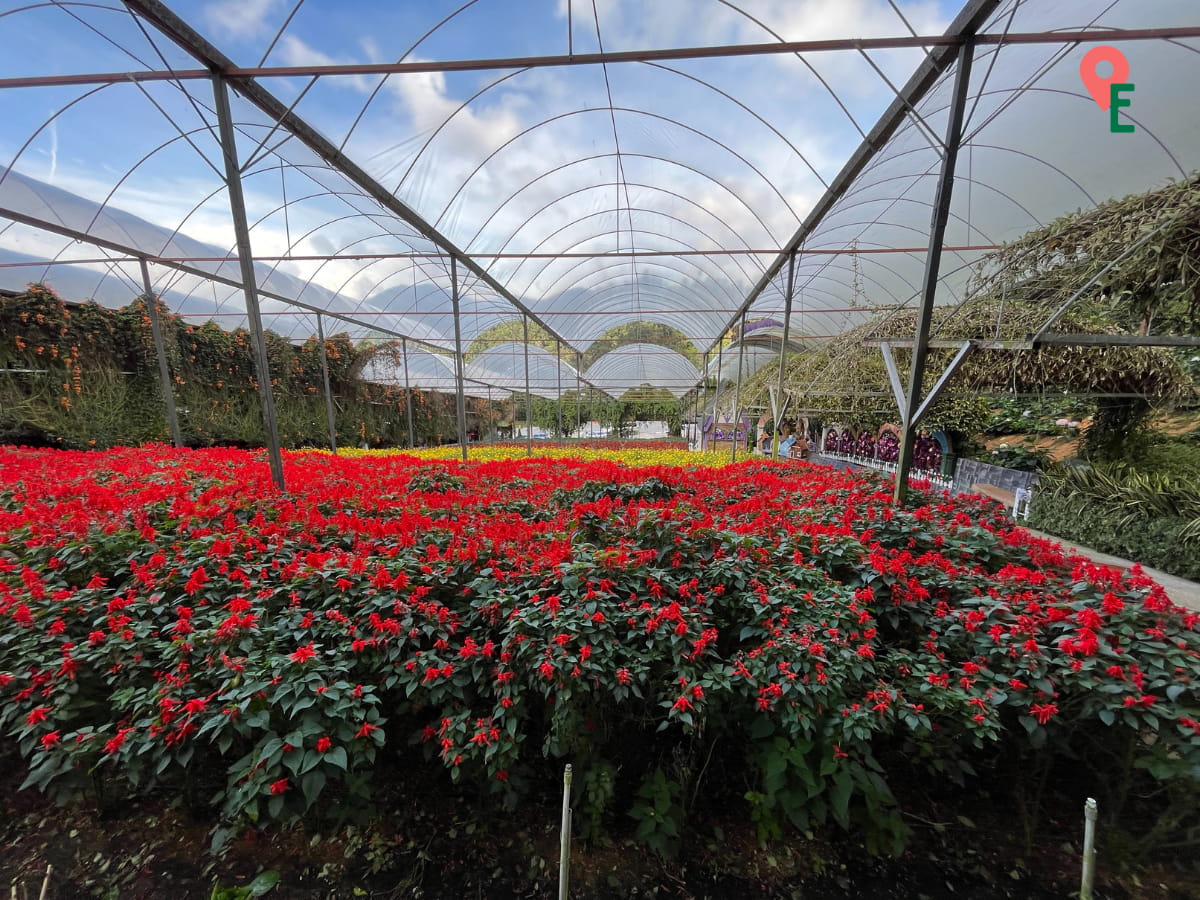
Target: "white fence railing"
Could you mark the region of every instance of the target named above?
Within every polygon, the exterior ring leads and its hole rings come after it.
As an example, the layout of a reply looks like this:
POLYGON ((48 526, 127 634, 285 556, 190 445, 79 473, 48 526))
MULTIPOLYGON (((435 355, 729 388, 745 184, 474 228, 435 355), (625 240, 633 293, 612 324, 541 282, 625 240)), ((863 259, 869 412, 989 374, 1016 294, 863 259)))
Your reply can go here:
MULTIPOLYGON (((895 475, 898 463, 881 461, 873 458, 833 451, 817 451, 818 454, 826 459, 841 461, 888 474, 895 475)), ((909 474, 909 481, 928 481, 935 489, 947 491, 951 490, 953 483, 953 478, 940 473, 926 470, 912 469, 909 474)))

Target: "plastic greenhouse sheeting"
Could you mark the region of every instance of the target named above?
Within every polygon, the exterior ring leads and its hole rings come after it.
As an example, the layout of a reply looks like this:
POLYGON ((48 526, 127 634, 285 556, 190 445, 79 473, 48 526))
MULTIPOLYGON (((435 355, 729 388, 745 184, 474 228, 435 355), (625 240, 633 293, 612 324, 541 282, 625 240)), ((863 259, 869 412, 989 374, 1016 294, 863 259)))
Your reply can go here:
MULTIPOLYGON (((402 387, 406 385, 413 389, 453 394, 457 389, 456 375, 453 358, 410 346, 406 352, 398 348, 377 352, 363 367, 359 377, 369 382, 402 387), (405 356, 407 356, 407 374, 405 370, 405 356)), ((489 385, 468 376, 464 378, 464 396, 489 399, 500 399, 508 395, 506 391, 494 389, 489 385)))
POLYGON ((656 344, 633 343, 616 348, 604 354, 587 369, 585 375, 587 379, 612 396, 619 397, 628 390, 647 384, 664 388, 677 398, 691 390, 700 378, 700 371, 683 355, 656 344))
MULTIPOLYGON (((940 37, 974 15, 980 18, 937 301, 957 303, 982 252, 1066 213, 1200 170, 1192 85, 1200 81, 1200 9, 1193 0, 970 1, 961 11, 925 0, 773 3, 766 0, 606 0, 584 17, 551 0, 470 3, 238 4, 225 0, 41 5, 0 0, 6 47, 0 67, 0 288, 43 278, 74 298, 121 305, 142 291, 136 256, 155 258, 154 287, 176 311, 231 327, 242 323, 243 303, 210 68, 256 70, 230 74, 230 103, 266 325, 295 340, 315 332, 312 312, 287 307, 291 300, 353 320, 330 327, 358 338, 400 334, 451 351, 455 345, 450 296, 458 288, 465 345, 526 310, 564 342, 570 360, 617 324, 663 322, 711 352, 747 307, 750 318, 783 316, 787 250, 797 249, 792 336, 817 342, 912 301, 920 289, 955 64, 916 97, 886 140, 865 138, 937 47, 901 46, 912 35, 940 37), (1080 61, 1095 42, 1045 34, 1110 29, 1165 30, 1174 36, 1104 37, 1128 59, 1131 105, 1120 112, 1134 132, 1117 134, 1080 79, 1080 61), (797 52, 709 55, 698 52, 583 63, 564 56, 824 40, 862 41, 797 52), (838 175, 857 152, 862 164, 847 181, 838 175), (386 72, 368 66, 400 62, 413 70, 386 72)), ((683 378, 657 347, 624 352, 629 372, 675 391, 683 378)), ((524 390, 524 371, 496 358, 474 374, 503 389, 524 390)))
MULTIPOLYGON (((466 371, 472 378, 517 393, 524 393, 526 389, 525 370, 525 343, 505 342, 489 348, 467 364, 466 371)), ((576 389, 577 369, 540 346, 528 345, 529 376, 529 393, 548 398, 559 397, 559 385, 564 392, 576 389)))
MULTIPOLYGON (((153 266, 151 286, 174 311, 195 322, 212 318, 228 330, 246 325, 244 298, 238 261, 229 250, 173 232, 130 213, 96 203, 10 170, 0 183, 0 208, 15 209, 65 228, 85 230, 96 241, 162 256, 190 258, 185 270, 153 266)), ((5 229, 0 262, 46 260, 45 264, 1 269, 4 288, 19 289, 30 281, 45 281, 70 300, 92 299, 111 307, 123 306, 144 292, 139 265, 133 261, 112 261, 98 266, 61 264, 70 260, 96 257, 98 248, 16 222, 5 229)), ((452 349, 454 344, 419 320, 398 316, 370 300, 357 303, 352 310, 336 293, 311 280, 304 280, 278 267, 257 263, 255 268, 266 326, 287 338, 304 339, 317 333, 315 316, 294 306, 297 301, 316 309, 353 314, 362 324, 331 330, 346 330, 355 340, 370 337, 372 322, 410 337, 452 349)), ((114 260, 124 259, 117 251, 109 251, 114 260)))
MULTIPOLYGON (((710 358, 706 371, 709 378, 732 383, 738 381, 739 357, 739 349, 742 345, 734 343, 725 347, 720 357, 714 356, 710 358)), ((753 342, 746 341, 740 364, 742 379, 748 378, 765 366, 778 360, 779 352, 777 348, 753 342)))

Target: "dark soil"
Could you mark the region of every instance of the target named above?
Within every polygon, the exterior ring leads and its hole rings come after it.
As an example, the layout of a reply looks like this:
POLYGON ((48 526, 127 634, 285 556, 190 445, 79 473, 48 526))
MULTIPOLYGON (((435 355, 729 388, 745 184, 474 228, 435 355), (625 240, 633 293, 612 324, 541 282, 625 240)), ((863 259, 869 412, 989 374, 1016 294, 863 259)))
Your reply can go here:
MULTIPOLYGON (((208 852, 211 817, 189 814, 168 796, 152 796, 106 804, 78 801, 60 808, 35 791, 16 791, 25 773, 17 758, 0 753, 0 894, 17 884, 36 898, 48 863, 54 867, 47 898, 235 900, 260 872, 276 872, 280 880, 268 898, 556 898, 559 810, 548 802, 506 814, 487 812, 469 794, 446 795, 441 784, 416 773, 380 803, 374 818, 352 825, 356 810, 342 810, 343 825, 243 832, 219 859, 208 852)), ((1046 816, 1044 831, 1027 854, 1010 810, 975 798, 967 818, 926 797, 908 821, 913 837, 900 858, 877 858, 835 827, 818 834, 795 832, 768 846, 761 846, 750 823, 716 826, 711 809, 691 822, 677 856, 667 861, 624 837, 603 845, 576 843, 571 856, 571 897, 601 900, 635 897, 690 898, 871 898, 875 900, 980 900, 1062 898, 1079 889, 1081 815, 1046 816)), ((1200 874, 1191 862, 1118 872, 1106 865, 1102 845, 1096 900, 1185 900, 1200 896, 1200 874)))

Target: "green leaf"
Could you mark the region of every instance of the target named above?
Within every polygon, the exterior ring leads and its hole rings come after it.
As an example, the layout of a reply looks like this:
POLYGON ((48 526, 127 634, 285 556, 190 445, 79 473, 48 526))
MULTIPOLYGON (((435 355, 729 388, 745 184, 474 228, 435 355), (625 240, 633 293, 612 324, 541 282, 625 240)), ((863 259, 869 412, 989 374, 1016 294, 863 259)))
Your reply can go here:
POLYGON ((330 765, 335 766, 344 770, 348 769, 348 763, 346 751, 344 747, 339 746, 331 749, 323 755, 326 762, 330 765))
POLYGON ((752 740, 760 740, 769 736, 774 733, 775 727, 774 723, 770 717, 764 715, 760 715, 756 717, 751 726, 749 735, 752 740))
POLYGON ((277 885, 280 880, 280 874, 272 869, 261 873, 246 887, 252 897, 259 897, 268 893, 277 885))
POLYGON ((213 829, 210 845, 210 852, 215 855, 219 854, 233 836, 237 833, 237 829, 219 826, 213 829))
POLYGON ((270 723, 270 710, 264 708, 251 713, 246 717, 245 722, 248 727, 254 729, 259 729, 264 728, 270 723))
POLYGON ((845 829, 849 829, 849 802, 853 789, 853 781, 849 771, 841 770, 835 776, 830 793, 831 807, 835 820, 845 829))
POLYGON ((318 797, 324 788, 326 781, 326 775, 324 771, 319 769, 306 773, 301 780, 301 789, 307 805, 311 805, 318 797))
POLYGON ((315 750, 310 749, 304 752, 301 764, 296 770, 298 774, 303 774, 308 772, 314 768, 321 760, 322 754, 315 750))

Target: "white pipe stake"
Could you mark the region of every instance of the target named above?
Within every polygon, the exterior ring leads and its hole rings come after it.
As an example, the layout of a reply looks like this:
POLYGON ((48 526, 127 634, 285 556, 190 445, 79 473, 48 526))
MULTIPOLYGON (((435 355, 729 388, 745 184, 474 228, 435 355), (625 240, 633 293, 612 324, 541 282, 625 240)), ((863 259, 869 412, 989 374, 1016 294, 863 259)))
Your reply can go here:
POLYGON ((564 772, 559 874, 559 889, 558 896, 559 900, 568 900, 568 888, 571 830, 571 814, 570 801, 572 777, 572 765, 566 764, 564 772))
POLYGON ((1093 900, 1093 885, 1095 873, 1095 825, 1097 817, 1097 800, 1088 797, 1085 804, 1085 825, 1081 883, 1080 900, 1093 900))
POLYGON ((53 870, 52 864, 48 864, 46 870, 44 880, 40 891, 39 900, 46 900, 51 877, 53 870))

